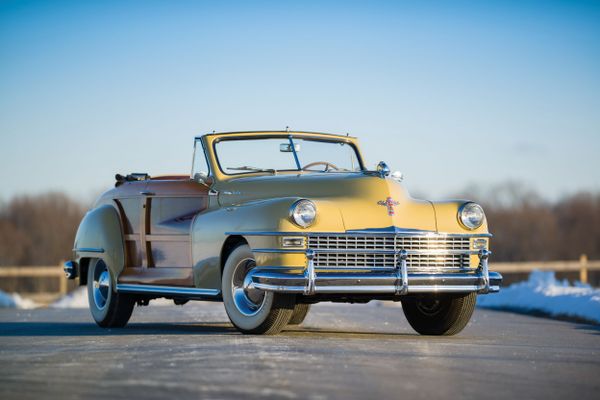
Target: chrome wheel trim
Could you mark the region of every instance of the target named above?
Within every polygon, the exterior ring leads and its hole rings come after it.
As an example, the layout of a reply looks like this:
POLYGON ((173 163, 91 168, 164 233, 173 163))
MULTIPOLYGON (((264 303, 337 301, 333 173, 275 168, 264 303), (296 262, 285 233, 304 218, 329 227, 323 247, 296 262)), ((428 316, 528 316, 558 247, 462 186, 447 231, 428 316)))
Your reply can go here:
POLYGON ((245 278, 249 271, 256 266, 255 259, 247 258, 240 261, 235 267, 232 276, 231 288, 233 303, 238 311, 245 316, 251 317, 259 313, 263 307, 266 299, 265 292, 257 289, 246 289, 244 283, 245 278))
POLYGON ((111 288, 111 284, 110 275, 106 265, 103 261, 99 261, 94 270, 93 285, 93 293, 92 293, 95 305, 97 309, 102 310, 107 306, 111 288))

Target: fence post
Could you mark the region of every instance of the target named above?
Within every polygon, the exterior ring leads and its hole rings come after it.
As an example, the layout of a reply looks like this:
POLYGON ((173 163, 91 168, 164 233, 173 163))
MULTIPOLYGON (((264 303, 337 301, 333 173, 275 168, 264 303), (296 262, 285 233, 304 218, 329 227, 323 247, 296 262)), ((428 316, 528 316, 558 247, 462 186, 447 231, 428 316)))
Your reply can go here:
POLYGON ((586 254, 582 254, 580 257, 580 265, 579 278, 580 282, 584 283, 588 283, 588 268, 587 270, 588 259, 586 254))

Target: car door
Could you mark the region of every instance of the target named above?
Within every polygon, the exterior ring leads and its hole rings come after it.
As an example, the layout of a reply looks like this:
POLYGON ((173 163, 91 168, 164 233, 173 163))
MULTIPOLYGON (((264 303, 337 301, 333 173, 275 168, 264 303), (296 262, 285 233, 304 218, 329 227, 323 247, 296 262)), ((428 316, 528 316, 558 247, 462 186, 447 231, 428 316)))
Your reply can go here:
POLYGON ((174 180, 162 180, 150 181, 145 190, 146 226, 143 234, 146 245, 147 271, 156 278, 153 283, 180 286, 193 286, 190 228, 193 220, 196 215, 207 208, 208 202, 208 188, 204 185, 188 179, 174 180))
POLYGON ((176 176, 149 180, 133 185, 127 193, 115 200, 121 215, 125 242, 126 265, 119 279, 119 283, 192 287, 193 283, 190 229, 194 216, 208 207, 208 187, 183 176, 176 176))

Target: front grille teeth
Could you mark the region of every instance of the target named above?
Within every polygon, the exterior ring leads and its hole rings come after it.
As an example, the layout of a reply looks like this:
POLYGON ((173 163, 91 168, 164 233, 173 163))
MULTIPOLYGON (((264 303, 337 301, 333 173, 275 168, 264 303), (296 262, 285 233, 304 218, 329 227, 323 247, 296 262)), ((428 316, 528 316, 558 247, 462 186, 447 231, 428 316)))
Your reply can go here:
POLYGON ((469 258, 470 242, 469 237, 461 237, 383 236, 325 235, 327 236, 312 236, 308 238, 308 248, 317 250, 314 260, 315 269, 355 269, 359 268, 380 269, 395 269, 399 260, 394 254, 372 254, 365 251, 375 250, 398 251, 402 249, 409 251, 414 250, 426 251, 431 249, 433 254, 410 254, 407 259, 407 268, 413 271, 439 269, 461 270, 469 268, 469 258), (440 250, 464 250, 465 254, 440 255, 433 253, 440 250), (318 250, 341 250, 341 252, 331 253, 319 253, 318 250), (342 250, 352 250, 346 253, 342 250))

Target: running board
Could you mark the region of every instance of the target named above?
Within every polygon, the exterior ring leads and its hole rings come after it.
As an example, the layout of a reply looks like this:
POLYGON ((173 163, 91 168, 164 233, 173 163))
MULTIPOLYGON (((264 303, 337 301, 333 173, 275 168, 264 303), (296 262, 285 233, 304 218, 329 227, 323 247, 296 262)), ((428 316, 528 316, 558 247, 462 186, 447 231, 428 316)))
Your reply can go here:
POLYGON ((214 289, 207 289, 183 287, 169 286, 144 285, 132 284, 117 284, 117 292, 124 293, 135 293, 165 296, 193 298, 198 298, 215 297, 220 295, 220 290, 214 289))

